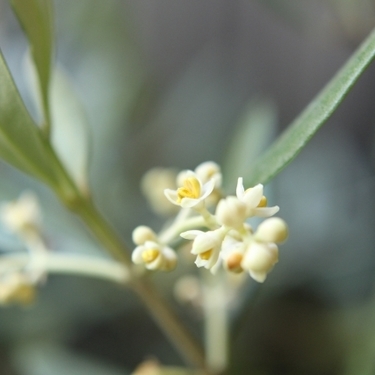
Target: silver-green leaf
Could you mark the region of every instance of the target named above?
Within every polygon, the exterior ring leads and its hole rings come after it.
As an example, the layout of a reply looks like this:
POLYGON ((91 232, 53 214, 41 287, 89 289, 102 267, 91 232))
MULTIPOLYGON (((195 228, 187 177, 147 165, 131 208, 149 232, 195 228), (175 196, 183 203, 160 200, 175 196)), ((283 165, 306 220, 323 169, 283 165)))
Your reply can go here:
POLYGON ((263 155, 254 163, 253 167, 249 169, 245 181, 247 185, 253 185, 257 183, 265 183, 269 181, 294 159, 312 137, 331 115, 375 56, 375 29, 360 46, 347 62, 338 72, 325 87, 297 118, 263 155))
POLYGON ((21 98, 8 69, 1 53, 0 54, 0 157, 15 167, 52 186, 56 186, 59 178, 57 174, 59 172, 54 165, 54 157, 49 148, 48 143, 44 140, 39 128, 36 125, 30 116, 21 98))
POLYGON ((29 40, 32 55, 38 75, 39 87, 44 116, 44 126, 48 128, 49 124, 49 90, 51 70, 51 65, 53 45, 53 28, 52 5, 51 0, 11 0, 11 3, 29 40))

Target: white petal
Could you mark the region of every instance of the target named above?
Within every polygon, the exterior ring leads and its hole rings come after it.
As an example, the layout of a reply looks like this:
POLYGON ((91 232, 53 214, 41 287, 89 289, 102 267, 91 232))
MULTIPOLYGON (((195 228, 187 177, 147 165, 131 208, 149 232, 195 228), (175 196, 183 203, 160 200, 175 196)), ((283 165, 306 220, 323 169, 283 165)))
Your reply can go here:
POLYGON ((176 182, 177 186, 182 186, 184 181, 190 174, 187 172, 193 172, 188 170, 187 170, 183 170, 179 172, 176 178, 176 182))
POLYGON ((146 263, 145 266, 147 269, 152 270, 162 269, 164 265, 165 261, 165 259, 162 255, 161 253, 160 253, 155 260, 149 263, 146 263))
POLYGON ((214 190, 215 186, 215 181, 214 179, 210 179, 207 183, 204 184, 202 188, 203 192, 202 196, 200 197, 203 199, 207 198, 212 192, 214 190))
POLYGON ((238 179, 236 190, 236 194, 239 199, 242 199, 244 195, 244 192, 243 179, 244 178, 240 177, 238 179))
POLYGON ((207 262, 208 261, 201 258, 198 256, 197 255, 195 262, 195 263, 197 266, 197 267, 201 268, 199 267, 204 267, 206 264, 207 262))
POLYGON ((251 213, 252 213, 253 216, 262 217, 268 217, 272 216, 278 212, 279 210, 279 206, 275 206, 271 207, 258 207, 253 209, 251 213))
POLYGON ((188 231, 183 232, 179 235, 183 238, 189 240, 193 240, 199 235, 203 233, 205 233, 204 232, 197 230, 190 230, 188 231))
MULTIPOLYGON (((181 203, 180 202, 181 207, 186 208, 191 208, 195 206, 199 203, 200 203, 202 199, 200 198, 189 198, 185 197, 187 198, 182 198, 181 203)), ((177 204, 176 201, 175 204, 177 204)))
POLYGON ((215 265, 212 266, 210 270, 210 272, 214 275, 216 274, 222 263, 222 259, 220 257, 215 264, 215 265))
POLYGON ((267 276, 267 273, 263 272, 259 272, 249 271, 250 276, 256 281, 260 283, 263 283, 265 280, 267 276))
POLYGON ((244 193, 243 200, 249 208, 253 208, 257 207, 263 195, 263 184, 259 184, 248 190, 244 193))
POLYGON ((164 194, 168 200, 172 203, 176 205, 181 205, 177 202, 178 198, 176 190, 166 189, 164 190, 164 194))
POLYGON ((206 268, 209 269, 215 268, 217 265, 217 268, 220 264, 219 255, 220 257, 220 249, 218 248, 213 250, 213 253, 209 260, 207 261, 206 268))
POLYGON ((138 264, 142 264, 144 263, 142 258, 142 254, 145 249, 146 249, 145 246, 141 245, 143 246, 137 246, 133 251, 132 255, 132 259, 133 263, 138 264))
POLYGON ((163 256, 169 260, 173 260, 177 259, 176 252, 172 249, 168 247, 163 247, 162 252, 163 256))

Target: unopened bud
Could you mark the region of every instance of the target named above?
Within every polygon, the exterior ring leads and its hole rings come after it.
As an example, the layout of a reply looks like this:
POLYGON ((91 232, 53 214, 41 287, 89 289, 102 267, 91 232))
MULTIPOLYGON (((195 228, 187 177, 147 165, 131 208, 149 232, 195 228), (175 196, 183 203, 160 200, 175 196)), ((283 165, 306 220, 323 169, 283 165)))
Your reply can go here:
POLYGON ((259 225, 255 235, 256 239, 262 242, 269 242, 282 243, 287 239, 288 235, 288 227, 285 221, 280 218, 274 217, 275 218, 270 218, 264 221, 259 225))
POLYGON ((137 245, 141 245, 143 244, 147 241, 156 241, 157 236, 153 230, 147 226, 139 226, 133 230, 132 236, 133 242, 137 245))
POLYGON ((219 223, 229 227, 236 228, 240 227, 244 222, 246 218, 246 205, 237 198, 233 196, 230 196, 221 200, 217 206, 216 211, 216 217, 219 223))

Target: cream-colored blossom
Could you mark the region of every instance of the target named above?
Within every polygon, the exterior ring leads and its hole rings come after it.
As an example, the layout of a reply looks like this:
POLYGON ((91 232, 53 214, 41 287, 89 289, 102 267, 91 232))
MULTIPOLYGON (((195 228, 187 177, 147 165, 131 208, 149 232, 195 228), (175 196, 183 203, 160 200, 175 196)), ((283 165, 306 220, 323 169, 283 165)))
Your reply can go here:
POLYGON ((237 228, 243 225, 245 220, 247 216, 247 207, 245 203, 234 196, 229 196, 224 199, 220 200, 216 208, 215 216, 219 223, 220 224, 229 227, 233 228, 237 228))
POLYGON ((203 267, 207 269, 210 269, 212 273, 215 273, 220 265, 220 261, 219 257, 220 253, 221 245, 224 238, 225 234, 221 228, 217 230, 205 232, 198 230, 192 230, 181 233, 181 237, 189 240, 193 240, 193 243, 191 253, 197 255, 195 263, 198 267, 203 267))
POLYGON ((191 171, 183 171, 178 178, 179 181, 182 186, 175 190, 169 189, 165 189, 164 193, 168 200, 174 204, 180 206, 184 208, 191 208, 198 205, 206 199, 212 192, 215 186, 215 180, 211 179, 207 182, 203 184, 199 176, 195 172, 191 171))
POLYGON ((278 261, 278 248, 276 244, 272 243, 261 243, 256 241, 252 241, 247 248, 242 260, 241 265, 243 269, 248 271, 251 277, 255 280, 259 282, 264 282, 266 278, 268 273, 272 270, 274 266, 278 261))
POLYGON ((18 199, 13 201, 2 204, 0 208, 0 218, 8 230, 21 236, 28 236, 28 235, 40 232, 41 214, 39 203, 35 195, 29 192, 24 192, 18 199))
POLYGON ((140 264, 144 265, 147 269, 152 270, 156 270, 169 271, 174 269, 176 265, 177 261, 177 257, 175 251, 167 246, 163 246, 156 242, 152 241, 146 241, 143 245, 137 246, 134 250, 132 254, 132 261, 136 264, 140 264))
POLYGON ((255 234, 255 239, 262 242, 269 242, 282 243, 287 240, 288 234, 288 227, 285 221, 278 217, 274 217, 265 220, 259 225, 255 234))
POLYGON ((237 198, 246 204, 247 208, 247 212, 246 210, 247 217, 251 217, 255 216, 260 217, 268 217, 273 215, 279 211, 279 206, 266 207, 266 199, 263 194, 263 185, 259 184, 250 189, 245 190, 243 184, 243 179, 240 177, 238 180, 236 191, 237 198))
POLYGON ((245 253, 246 247, 245 243, 242 240, 234 231, 231 231, 225 238, 222 245, 221 257, 223 262, 224 268, 230 272, 239 273, 244 272, 241 264, 245 253))

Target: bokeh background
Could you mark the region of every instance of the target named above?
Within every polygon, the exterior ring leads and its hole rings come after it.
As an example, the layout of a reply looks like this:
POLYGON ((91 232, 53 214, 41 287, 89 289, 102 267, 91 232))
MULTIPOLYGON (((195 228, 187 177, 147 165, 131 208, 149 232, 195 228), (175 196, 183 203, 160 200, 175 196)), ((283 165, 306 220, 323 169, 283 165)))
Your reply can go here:
MULTIPOLYGON (((212 159, 225 167, 227 192, 234 192, 237 168, 231 159, 236 146, 235 140, 249 120, 259 122, 263 138, 252 143, 257 152, 281 132, 302 110, 347 59, 375 24, 375 2, 370 0, 263 0, 189 0, 106 0, 55 0, 56 60, 69 74, 88 116, 90 127, 90 178, 94 196, 101 210, 131 247, 131 231, 138 224, 148 224, 159 230, 163 221, 154 214, 140 192, 140 182, 144 173, 153 167, 193 168, 203 161, 212 159)), ((290 240, 282 246, 279 264, 260 288, 250 278, 242 290, 242 314, 232 308, 232 374, 345 374, 362 375, 375 373, 375 307, 374 292, 375 270, 375 181, 374 176, 375 66, 370 66, 337 111, 300 154, 268 187, 271 201, 281 207, 280 215, 290 224, 290 240)), ((36 304, 27 308, 13 306, 0 309, 0 373, 5 375, 128 374, 145 358, 156 357, 165 365, 182 365, 182 360, 166 340, 133 293, 106 282, 82 278, 51 275, 40 290, 36 304)), ((0 167, 0 200, 14 199, 25 189, 37 191, 44 209, 46 234, 53 250, 98 254, 102 252, 79 221, 66 212, 45 187, 3 163, 0 167)), ((32 111, 31 100, 26 88, 23 60, 27 46, 26 40, 6 0, 0 0, 0 46, 24 98, 32 111)), ((193 268, 184 267, 169 275, 157 275, 153 278, 198 337, 202 333, 200 306, 183 306, 173 299, 173 284, 185 273, 195 273, 193 268)), ((0 240, 0 250, 5 252, 16 246, 2 229, 0 240)), ((241 172, 245 173, 252 160, 245 160, 241 172)))

